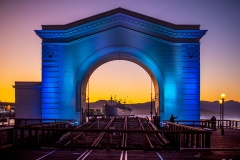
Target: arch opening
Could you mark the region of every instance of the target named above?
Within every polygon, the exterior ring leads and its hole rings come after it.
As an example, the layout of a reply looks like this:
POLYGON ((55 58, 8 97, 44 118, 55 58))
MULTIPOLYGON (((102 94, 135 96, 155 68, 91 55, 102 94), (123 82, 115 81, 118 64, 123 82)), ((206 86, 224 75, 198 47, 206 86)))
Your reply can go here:
MULTIPOLYGON (((152 112, 152 116, 155 115, 155 107, 154 103, 155 99, 155 91, 151 77, 142 67, 130 61, 122 60, 114 60, 105 63, 99 66, 91 75, 92 76, 87 76, 88 81, 86 87, 85 91, 86 95, 86 103, 90 102, 90 109, 98 109, 107 101, 111 99, 112 96, 113 101, 122 103, 129 107, 133 104, 137 104, 141 103, 143 104, 148 102, 153 101, 152 105, 148 104, 146 105, 147 111, 145 107, 142 109, 146 112, 141 111, 139 108, 132 108, 133 110, 131 114, 139 116, 144 115, 151 116, 150 112, 152 112), (93 102, 98 104, 102 103, 101 105, 92 107, 91 105, 93 102)), ((87 109, 86 111, 84 107, 86 116, 87 109)), ((86 104, 86 110, 88 105, 86 104)))
MULTIPOLYGON (((88 84, 86 88, 87 98, 90 94, 90 102, 95 102, 99 100, 109 100, 111 96, 116 100, 128 103, 131 101, 131 103, 144 103, 150 101, 150 95, 151 89, 150 82, 152 82, 151 78, 147 72, 141 67, 137 64, 130 61, 122 60, 114 60, 105 63, 101 65, 93 72, 89 78, 88 84), (89 87, 90 91, 88 92, 89 87)), ((152 90, 154 96, 154 91, 152 88, 152 90)))
MULTIPOLYGON (((160 107, 162 112, 163 108, 163 82, 164 80, 162 75, 161 77, 161 73, 157 72, 155 72, 160 70, 159 68, 155 69, 157 66, 153 64, 154 62, 151 58, 146 56, 144 52, 144 54, 138 50, 131 48, 129 53, 129 47, 119 47, 121 48, 114 47, 114 51, 110 50, 113 48, 104 49, 104 52, 103 52, 96 53, 89 57, 89 62, 85 62, 86 67, 85 68, 83 64, 82 69, 86 68, 86 70, 80 70, 83 71, 83 72, 77 76, 77 107, 80 112, 81 121, 84 121, 84 110, 86 107, 86 101, 87 95, 86 97, 87 84, 89 80, 89 79, 95 70, 102 65, 108 62, 116 60, 122 60, 129 61, 136 64, 144 69, 150 77, 153 85, 152 88, 156 94, 151 97, 154 98, 155 104, 153 105, 153 109, 155 108, 157 117, 158 116, 160 116, 160 107), (127 48, 128 52, 125 52, 127 48), (106 53, 104 54, 100 55, 102 54, 100 53, 106 53)), ((150 82, 149 85, 150 87, 150 82)))

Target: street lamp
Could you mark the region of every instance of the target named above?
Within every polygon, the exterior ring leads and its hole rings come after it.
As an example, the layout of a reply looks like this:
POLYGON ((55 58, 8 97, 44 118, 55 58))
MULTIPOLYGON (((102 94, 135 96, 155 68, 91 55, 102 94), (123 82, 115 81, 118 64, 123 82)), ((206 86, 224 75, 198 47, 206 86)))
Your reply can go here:
POLYGON ((220 108, 220 129, 222 129, 222 99, 219 100, 220 108))
POLYGON ((224 124, 223 126, 224 122, 223 124, 224 118, 224 101, 226 96, 223 92, 221 95, 222 104, 219 105, 221 105, 220 109, 221 107, 221 113, 220 111, 221 115, 221 135, 224 135, 224 124))

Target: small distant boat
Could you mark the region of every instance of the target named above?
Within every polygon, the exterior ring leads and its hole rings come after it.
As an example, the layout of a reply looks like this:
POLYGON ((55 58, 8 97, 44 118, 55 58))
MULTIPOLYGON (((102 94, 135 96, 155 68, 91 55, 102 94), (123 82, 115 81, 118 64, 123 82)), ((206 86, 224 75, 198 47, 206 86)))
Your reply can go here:
POLYGON ((132 109, 128 107, 124 104, 122 104, 119 102, 113 104, 111 100, 111 104, 109 104, 107 103, 102 106, 104 115, 107 116, 131 116, 132 114, 132 109))

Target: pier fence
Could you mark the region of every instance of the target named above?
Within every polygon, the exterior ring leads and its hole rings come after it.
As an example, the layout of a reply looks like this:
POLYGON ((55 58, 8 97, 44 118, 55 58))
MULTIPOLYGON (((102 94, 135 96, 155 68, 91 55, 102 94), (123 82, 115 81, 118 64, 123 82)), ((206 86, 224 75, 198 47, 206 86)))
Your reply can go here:
MULTIPOLYGON (((69 132, 71 137, 69 138, 73 140, 74 133, 77 132, 104 132, 105 136, 108 137, 107 141, 108 143, 106 148, 112 147, 111 146, 109 138, 112 136, 108 136, 113 131, 108 129, 86 129, 68 128, 67 124, 70 120, 39 119, 15 119, 15 125, 11 127, 8 126, 0 127, 0 150, 14 146, 20 146, 24 145, 37 146, 63 147, 56 144, 56 142, 64 133, 69 132), (34 122, 37 126, 32 125, 34 122)), ((115 129, 114 132, 122 134, 123 133, 137 132, 142 134, 142 139, 140 140, 142 144, 142 148, 123 148, 119 147, 119 149, 147 149, 146 139, 145 141, 146 134, 151 133, 162 134, 170 141, 169 145, 163 146, 162 149, 169 149, 192 148, 210 148, 211 144, 211 133, 212 127, 216 125, 216 128, 220 128, 221 121, 219 119, 215 122, 208 120, 202 120, 198 121, 175 121, 175 123, 165 122, 168 125, 158 130, 121 130, 115 129), (215 123, 215 125, 212 124, 215 123)), ((235 129, 240 129, 240 121, 230 120, 224 120, 224 128, 235 129)), ((77 148, 72 140, 70 145, 66 147, 73 148, 77 148)), ((96 146, 96 150, 97 149, 102 147, 96 146)))

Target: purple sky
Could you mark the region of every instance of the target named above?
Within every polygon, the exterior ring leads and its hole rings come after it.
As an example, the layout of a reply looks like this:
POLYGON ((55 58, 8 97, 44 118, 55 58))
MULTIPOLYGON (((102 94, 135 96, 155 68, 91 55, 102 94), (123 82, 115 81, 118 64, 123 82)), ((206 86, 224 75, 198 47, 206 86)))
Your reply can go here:
MULTIPOLYGON (((220 93, 225 92, 227 96, 226 99, 230 99, 240 101, 240 45, 239 39, 240 35, 239 29, 240 29, 240 0, 143 0, 139 1, 135 0, 46 0, 0 0, 0 78, 0 101, 14 101, 14 90, 12 87, 15 81, 41 81, 41 39, 35 34, 34 30, 40 30, 42 24, 64 24, 91 16, 109 10, 120 7, 144 14, 156 18, 176 24, 200 24, 202 29, 208 29, 207 34, 201 40, 201 100, 206 100, 213 101, 219 99, 220 93)), ((149 85, 148 81, 145 85, 149 85)))

